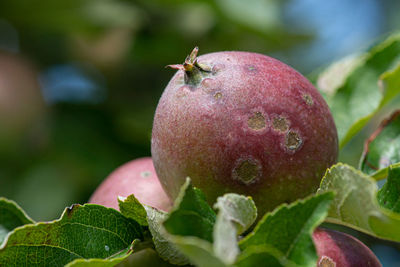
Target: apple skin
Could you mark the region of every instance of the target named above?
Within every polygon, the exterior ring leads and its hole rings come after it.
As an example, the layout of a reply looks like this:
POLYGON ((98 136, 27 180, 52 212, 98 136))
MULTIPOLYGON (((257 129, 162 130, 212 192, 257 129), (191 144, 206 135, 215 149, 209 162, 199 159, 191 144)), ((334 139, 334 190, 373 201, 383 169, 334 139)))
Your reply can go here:
POLYGON ((160 210, 167 211, 171 208, 171 202, 161 186, 154 169, 153 160, 149 157, 133 160, 121 166, 111 173, 100 185, 91 196, 89 203, 92 203, 101 205, 119 210, 118 201, 118 196, 126 197, 132 194, 142 203, 156 208, 160 210))
POLYGON ((317 228, 313 234, 313 240, 319 257, 317 266, 320 267, 326 266, 347 267, 356 267, 360 266, 367 267, 381 267, 382 265, 372 251, 360 241, 352 236, 344 233, 328 229, 317 228))
POLYGON ((289 203, 315 192, 327 168, 337 162, 338 148, 337 131, 328 106, 316 88, 304 77, 292 68, 277 60, 264 55, 246 52, 218 52, 200 56, 190 63, 191 54, 183 65, 170 65, 178 70, 165 89, 157 106, 153 124, 151 150, 156 171, 162 185, 171 199, 175 199, 187 175, 191 178, 194 185, 202 190, 210 204, 214 203, 217 197, 229 192, 252 196, 257 206, 260 216, 284 202, 289 203), (186 70, 186 66, 197 71, 197 74, 186 70))

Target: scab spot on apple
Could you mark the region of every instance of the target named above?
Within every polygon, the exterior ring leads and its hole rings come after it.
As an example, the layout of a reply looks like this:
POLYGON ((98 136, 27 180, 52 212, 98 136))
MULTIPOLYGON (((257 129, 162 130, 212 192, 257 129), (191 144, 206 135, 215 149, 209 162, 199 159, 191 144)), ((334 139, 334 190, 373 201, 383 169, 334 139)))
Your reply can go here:
POLYGON ((314 104, 313 97, 312 99, 311 95, 307 94, 303 94, 303 98, 307 105, 311 106, 314 104))
POLYGON ((274 130, 281 132, 285 132, 287 131, 289 127, 289 123, 287 119, 283 116, 278 115, 274 117, 273 116, 272 125, 274 130))
POLYGON ((140 176, 143 178, 147 178, 151 176, 152 175, 151 171, 144 171, 140 173, 140 176))
POLYGON ((266 122, 265 118, 261 112, 255 112, 254 114, 249 117, 247 123, 249 128, 253 129, 254 130, 261 130, 265 128, 266 126, 266 122))
POLYGON ((246 185, 248 185, 254 183, 260 175, 261 171, 261 164, 255 160, 251 158, 247 158, 249 159, 240 159, 233 170, 233 178, 246 185))
POLYGON ((295 152, 296 151, 300 148, 303 142, 300 136, 297 132, 293 130, 289 130, 286 135, 285 140, 285 147, 291 151, 295 152))
POLYGON ((222 93, 218 92, 214 94, 214 98, 217 100, 221 98, 222 98, 222 93))
POLYGON ((336 263, 330 258, 326 256, 322 256, 319 262, 318 263, 318 267, 336 267, 336 263))
POLYGON ((258 72, 256 67, 253 65, 245 65, 245 70, 249 73, 250 73, 254 74, 258 72))

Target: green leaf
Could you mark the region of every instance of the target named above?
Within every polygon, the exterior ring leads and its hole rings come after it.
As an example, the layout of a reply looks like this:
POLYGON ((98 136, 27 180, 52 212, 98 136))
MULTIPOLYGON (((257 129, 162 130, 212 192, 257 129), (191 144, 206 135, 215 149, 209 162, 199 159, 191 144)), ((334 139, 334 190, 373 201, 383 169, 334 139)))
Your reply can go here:
POLYGON ((121 213, 126 217, 134 220, 143 226, 147 226, 148 225, 147 218, 147 214, 145 209, 141 203, 136 199, 134 195, 130 195, 126 198, 122 197, 118 197, 119 208, 121 213))
POLYGON ((194 265, 202 267, 210 266, 215 267, 222 267, 226 266, 214 253, 212 244, 213 236, 213 230, 216 219, 216 215, 206 201, 203 194, 200 190, 193 187, 189 177, 182 187, 173 209, 163 224, 168 234, 168 238, 189 260, 194 265))
POLYGON ((151 248, 146 248, 131 254, 128 258, 116 266, 121 267, 172 267, 176 266, 169 263, 161 259, 155 250, 151 248))
POLYGON ((383 91, 383 96, 384 96, 381 102, 381 107, 388 103, 397 96, 400 92, 400 65, 397 65, 397 67, 382 74, 380 78, 381 82, 381 87, 383 91))
POLYGON ((390 166, 389 168, 387 181, 384 185, 378 192, 377 196, 378 202, 381 206, 394 212, 400 213, 400 167, 394 168, 390 166))
POLYGON ((233 222, 229 218, 229 217, 225 215, 222 212, 218 214, 216 223, 214 229, 214 241, 212 249, 212 253, 217 257, 223 262, 228 265, 234 263, 237 257, 240 253, 239 247, 237 243, 237 231, 236 227, 233 222))
MULTIPOLYGON (((400 93, 400 81, 398 77, 400 66, 397 66, 400 59, 400 34, 394 34, 384 41, 370 50, 366 55, 361 57, 360 62, 357 62, 356 67, 350 71, 342 86, 334 90, 333 94, 327 99, 337 127, 341 148, 354 137, 383 106, 400 93), (383 90, 380 90, 379 85, 383 85, 383 90)), ((321 79, 326 79, 326 76, 322 76, 316 84, 321 84, 321 79)), ((339 79, 344 79, 340 75, 339 79)))
POLYGON ((15 228, 26 224, 35 223, 15 202, 2 197, 0 197, 0 245, 2 244, 8 233, 15 229, 15 228))
POLYGON ((348 56, 337 61, 332 64, 319 74, 317 82, 317 86, 320 91, 325 97, 329 104, 332 97, 336 93, 339 88, 343 86, 346 80, 351 73, 365 61, 365 55, 363 54, 361 55, 354 55, 348 56))
POLYGON ((188 259, 182 254, 174 244, 169 241, 168 236, 162 224, 168 216, 165 212, 161 211, 149 206, 145 206, 147 213, 147 218, 149 226, 149 229, 152 235, 153 243, 154 241, 155 248, 161 258, 173 264, 180 265, 184 265, 189 263, 188 259))
POLYGON ((361 170, 366 173, 372 175, 378 171, 382 169, 386 168, 390 165, 400 162, 400 110, 392 114, 388 119, 384 120, 375 132, 371 136, 366 142, 361 160, 361 170))
POLYGON ((257 210, 252 198, 230 193, 218 198, 214 208, 219 210, 214 228, 213 235, 214 239, 213 248, 215 255, 221 259, 226 264, 230 264, 234 263, 237 256, 240 252, 237 242, 237 236, 247 230, 254 222, 257 216, 257 210))
POLYGON ((83 258, 87 259, 94 258, 104 259, 112 256, 129 247, 135 239, 143 240, 143 235, 141 226, 134 221, 125 217, 116 210, 93 204, 88 204, 84 205, 74 205, 64 211, 60 219, 50 222, 45 222, 28 225, 15 229, 8 237, 0 249, 0 266, 40 266, 45 265, 58 266, 62 266, 76 259, 83 258))
POLYGON ((235 223, 237 234, 241 234, 247 230, 255 221, 257 217, 257 209, 254 202, 251 197, 245 197, 245 196, 232 193, 228 193, 221 197, 218 197, 217 201, 214 205, 214 208, 219 210, 218 215, 222 214, 226 217, 231 221, 235 223))
POLYGON ((164 226, 169 233, 173 235, 190 236, 195 236, 206 241, 212 242, 213 238, 212 235, 214 226, 216 219, 216 214, 208 204, 202 192, 198 189, 193 187, 189 177, 182 187, 180 193, 175 201, 175 204, 169 216, 164 223, 164 226))
POLYGON ((281 205, 272 212, 266 214, 256 227, 253 232, 244 238, 239 244, 243 252, 238 259, 238 266, 251 266, 256 263, 268 262, 273 266, 284 266, 296 264, 300 266, 314 266, 318 258, 316 252, 311 236, 314 230, 326 217, 331 202, 335 195, 331 191, 320 195, 311 196, 303 200, 299 200, 289 205, 285 204, 281 205))
POLYGON ((199 267, 226 267, 227 265, 220 259, 214 254, 213 247, 211 243, 207 241, 194 236, 180 236, 174 235, 170 236, 170 240, 179 248, 182 253, 187 256, 192 264, 199 267))
POLYGON ((255 245, 251 246, 247 249, 241 254, 239 259, 235 265, 235 266, 242 267, 265 266, 275 267, 276 266, 286 267, 299 266, 286 259, 284 254, 275 248, 267 244, 262 245, 255 245))
POLYGON ((127 248, 120 252, 116 253, 116 254, 104 259, 76 259, 64 266, 67 267, 112 267, 116 265, 124 260, 132 253, 132 249, 131 248, 127 248))
MULTIPOLYGON (((388 167, 381 169, 371 174, 370 174, 373 179, 377 181, 384 179, 388 176, 388 167)), ((390 166, 394 168, 400 167, 400 162, 390 165, 390 166)))
POLYGON ((339 163, 329 169, 322 180, 318 193, 323 193, 327 191, 336 191, 336 196, 328 213, 327 221, 334 223, 341 224, 380 238, 400 242, 400 214, 395 213, 379 206, 376 195, 378 190, 377 184, 372 178, 348 165, 339 163))

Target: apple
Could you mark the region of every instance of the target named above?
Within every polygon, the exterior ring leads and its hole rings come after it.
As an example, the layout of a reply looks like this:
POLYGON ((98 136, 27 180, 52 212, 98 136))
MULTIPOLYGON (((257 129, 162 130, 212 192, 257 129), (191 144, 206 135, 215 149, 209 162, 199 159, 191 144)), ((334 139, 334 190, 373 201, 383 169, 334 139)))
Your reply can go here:
POLYGON ((338 140, 336 127, 328 106, 316 88, 304 77, 292 68, 277 60, 261 54, 237 51, 212 53, 197 57, 197 47, 182 65, 173 65, 169 66, 178 70, 165 89, 157 106, 153 124, 151 148, 156 172, 164 189, 171 199, 175 199, 187 176, 191 177, 193 185, 202 190, 210 204, 214 203, 217 197, 229 192, 252 196, 261 216, 284 202, 289 203, 315 192, 326 169, 337 161, 338 151, 338 140))
POLYGON ((88 203, 94 203, 119 210, 118 203, 118 196, 126 197, 132 194, 143 204, 151 206, 164 211, 168 211, 171 207, 171 202, 161 186, 154 169, 153 162, 150 157, 146 157, 130 161, 115 170, 102 182, 92 195, 88 203))
POLYGON ((354 237, 344 233, 328 229, 318 228, 313 232, 313 240, 319 257, 317 266, 320 267, 328 266, 345 267, 356 267, 360 266, 371 267, 381 267, 382 265, 372 251, 360 241, 354 237))

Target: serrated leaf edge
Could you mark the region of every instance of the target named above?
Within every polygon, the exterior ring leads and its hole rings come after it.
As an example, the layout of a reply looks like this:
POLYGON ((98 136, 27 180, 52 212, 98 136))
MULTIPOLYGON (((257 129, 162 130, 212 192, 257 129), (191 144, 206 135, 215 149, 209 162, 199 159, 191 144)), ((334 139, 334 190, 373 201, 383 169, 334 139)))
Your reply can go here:
POLYGON ((0 197, 0 201, 3 201, 7 203, 15 206, 25 217, 27 219, 31 221, 31 223, 35 223, 35 221, 22 209, 23 208, 19 206, 15 201, 8 199, 4 197, 0 197))
MULTIPOLYGON (((400 221, 400 214, 398 213, 393 212, 390 210, 380 206, 377 199, 378 186, 376 184, 376 180, 359 170, 349 165, 340 162, 328 168, 324 176, 321 181, 320 186, 325 178, 326 178, 326 174, 332 170, 333 168, 346 167, 350 169, 364 178, 368 180, 376 185, 374 195, 372 200, 374 204, 381 213, 385 216, 393 218, 400 221)), ((344 222, 340 219, 329 217, 329 213, 325 220, 327 222, 346 226, 347 227, 351 228, 364 233, 370 235, 377 237, 381 239, 389 240, 390 239, 380 237, 375 234, 372 232, 352 224, 345 222, 344 222)), ((320 189, 318 189, 316 194, 319 194, 320 189)))
MULTIPOLYGON (((164 240, 157 240, 157 242, 163 243, 168 243, 172 244, 172 247, 176 247, 173 249, 175 249, 185 257, 187 257, 181 251, 176 248, 177 245, 174 243, 173 239, 174 235, 170 234, 165 228, 163 224, 163 223, 167 218, 166 216, 162 221, 159 226, 160 228, 160 234, 164 240)), ((146 217, 148 221, 150 219, 149 210, 157 210, 155 211, 162 213, 163 215, 167 215, 170 214, 166 212, 155 208, 148 205, 142 204, 146 211, 147 215, 146 217)), ((163 255, 157 252, 159 257, 165 261, 166 261, 172 264, 179 265, 177 266, 188 264, 190 260, 186 259, 179 263, 175 262, 176 261, 171 262, 171 259, 169 259, 163 255)), ((155 242, 156 240, 155 235, 153 235, 152 230, 149 222, 149 230, 151 234, 151 238, 154 244, 157 243, 155 242)), ((155 246, 155 250, 157 251, 157 246, 155 246)))
POLYGON ((230 195, 236 195, 249 201, 250 201, 252 208, 256 209, 255 210, 255 214, 254 219, 253 219, 251 224, 246 228, 246 225, 244 225, 238 220, 231 216, 228 216, 229 220, 237 224, 244 229, 241 232, 239 228, 238 231, 239 236, 241 234, 249 228, 255 221, 258 215, 257 208, 253 199, 251 196, 247 196, 234 193, 227 193, 217 198, 217 201, 214 203, 213 208, 213 209, 218 210, 218 214, 223 211, 220 206, 218 200, 220 198, 225 198, 230 195))
MULTIPOLYGON (((257 224, 253 231, 241 240, 240 239, 239 245, 244 242, 256 233, 257 231, 261 226, 267 219, 268 217, 273 216, 277 213, 282 209, 286 209, 288 210, 292 208, 300 203, 304 204, 306 202, 310 199, 322 194, 312 194, 304 198, 300 199, 297 200, 288 204, 289 203, 284 203, 275 208, 273 211, 266 213, 263 217, 257 224)), ((332 201, 336 193, 329 191, 328 192, 324 192, 323 194, 330 195, 331 195, 332 201)), ((323 221, 322 219, 321 224, 323 221)))

